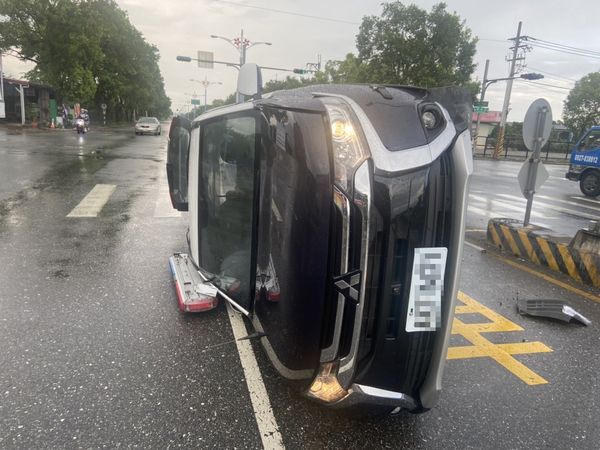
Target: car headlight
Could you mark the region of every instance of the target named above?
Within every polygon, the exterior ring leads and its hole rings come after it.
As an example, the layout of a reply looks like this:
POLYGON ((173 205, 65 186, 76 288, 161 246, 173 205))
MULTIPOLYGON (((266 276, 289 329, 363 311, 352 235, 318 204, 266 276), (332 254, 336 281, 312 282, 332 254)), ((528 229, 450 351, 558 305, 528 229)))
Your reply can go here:
POLYGON ((343 100, 333 97, 322 97, 320 99, 326 108, 328 115, 331 128, 331 135, 335 177, 335 183, 343 190, 352 195, 352 181, 354 173, 363 161, 368 158, 369 154, 365 140, 357 120, 351 109, 343 100))

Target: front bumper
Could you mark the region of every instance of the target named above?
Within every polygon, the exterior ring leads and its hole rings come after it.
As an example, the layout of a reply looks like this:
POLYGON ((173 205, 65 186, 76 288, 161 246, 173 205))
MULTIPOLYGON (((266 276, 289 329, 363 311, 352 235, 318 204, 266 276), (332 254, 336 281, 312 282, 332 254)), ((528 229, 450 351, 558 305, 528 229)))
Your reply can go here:
POLYGON ((581 176, 581 172, 577 172, 567 171, 565 175, 566 179, 573 181, 580 181, 581 176))

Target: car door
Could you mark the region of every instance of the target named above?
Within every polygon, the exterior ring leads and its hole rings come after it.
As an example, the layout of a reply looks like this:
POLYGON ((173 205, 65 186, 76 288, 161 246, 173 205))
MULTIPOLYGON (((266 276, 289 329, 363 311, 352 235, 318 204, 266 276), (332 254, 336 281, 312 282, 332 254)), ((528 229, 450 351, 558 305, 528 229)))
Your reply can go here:
POLYGON ((266 333, 265 348, 274 365, 284 377, 306 383, 310 380, 318 366, 328 299, 329 245, 332 188, 330 170, 330 153, 326 137, 326 121, 323 110, 296 110, 262 106, 262 148, 260 166, 260 203, 258 229, 256 300, 254 308, 254 321, 256 329, 266 333))

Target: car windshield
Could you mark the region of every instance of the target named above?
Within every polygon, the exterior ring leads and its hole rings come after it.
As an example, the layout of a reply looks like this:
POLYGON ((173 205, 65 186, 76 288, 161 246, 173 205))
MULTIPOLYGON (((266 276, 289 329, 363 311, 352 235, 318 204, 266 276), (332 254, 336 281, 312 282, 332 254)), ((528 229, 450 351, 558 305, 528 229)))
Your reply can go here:
POLYGON ((158 119, 154 117, 143 117, 138 120, 138 123, 152 124, 156 124, 159 123, 158 119))

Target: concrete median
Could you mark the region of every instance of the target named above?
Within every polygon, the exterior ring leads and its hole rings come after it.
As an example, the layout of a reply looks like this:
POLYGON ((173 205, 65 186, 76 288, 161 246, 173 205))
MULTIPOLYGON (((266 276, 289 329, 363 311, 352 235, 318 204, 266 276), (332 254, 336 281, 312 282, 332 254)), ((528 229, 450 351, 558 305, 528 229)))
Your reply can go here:
POLYGON ((490 243, 502 250, 537 264, 565 274, 578 281, 596 287, 600 287, 600 251, 596 251, 600 246, 600 235, 585 230, 586 240, 586 245, 580 245, 577 238, 572 240, 568 237, 553 235, 550 230, 533 226, 524 227, 521 221, 503 218, 495 218, 488 221, 487 238, 490 243))

